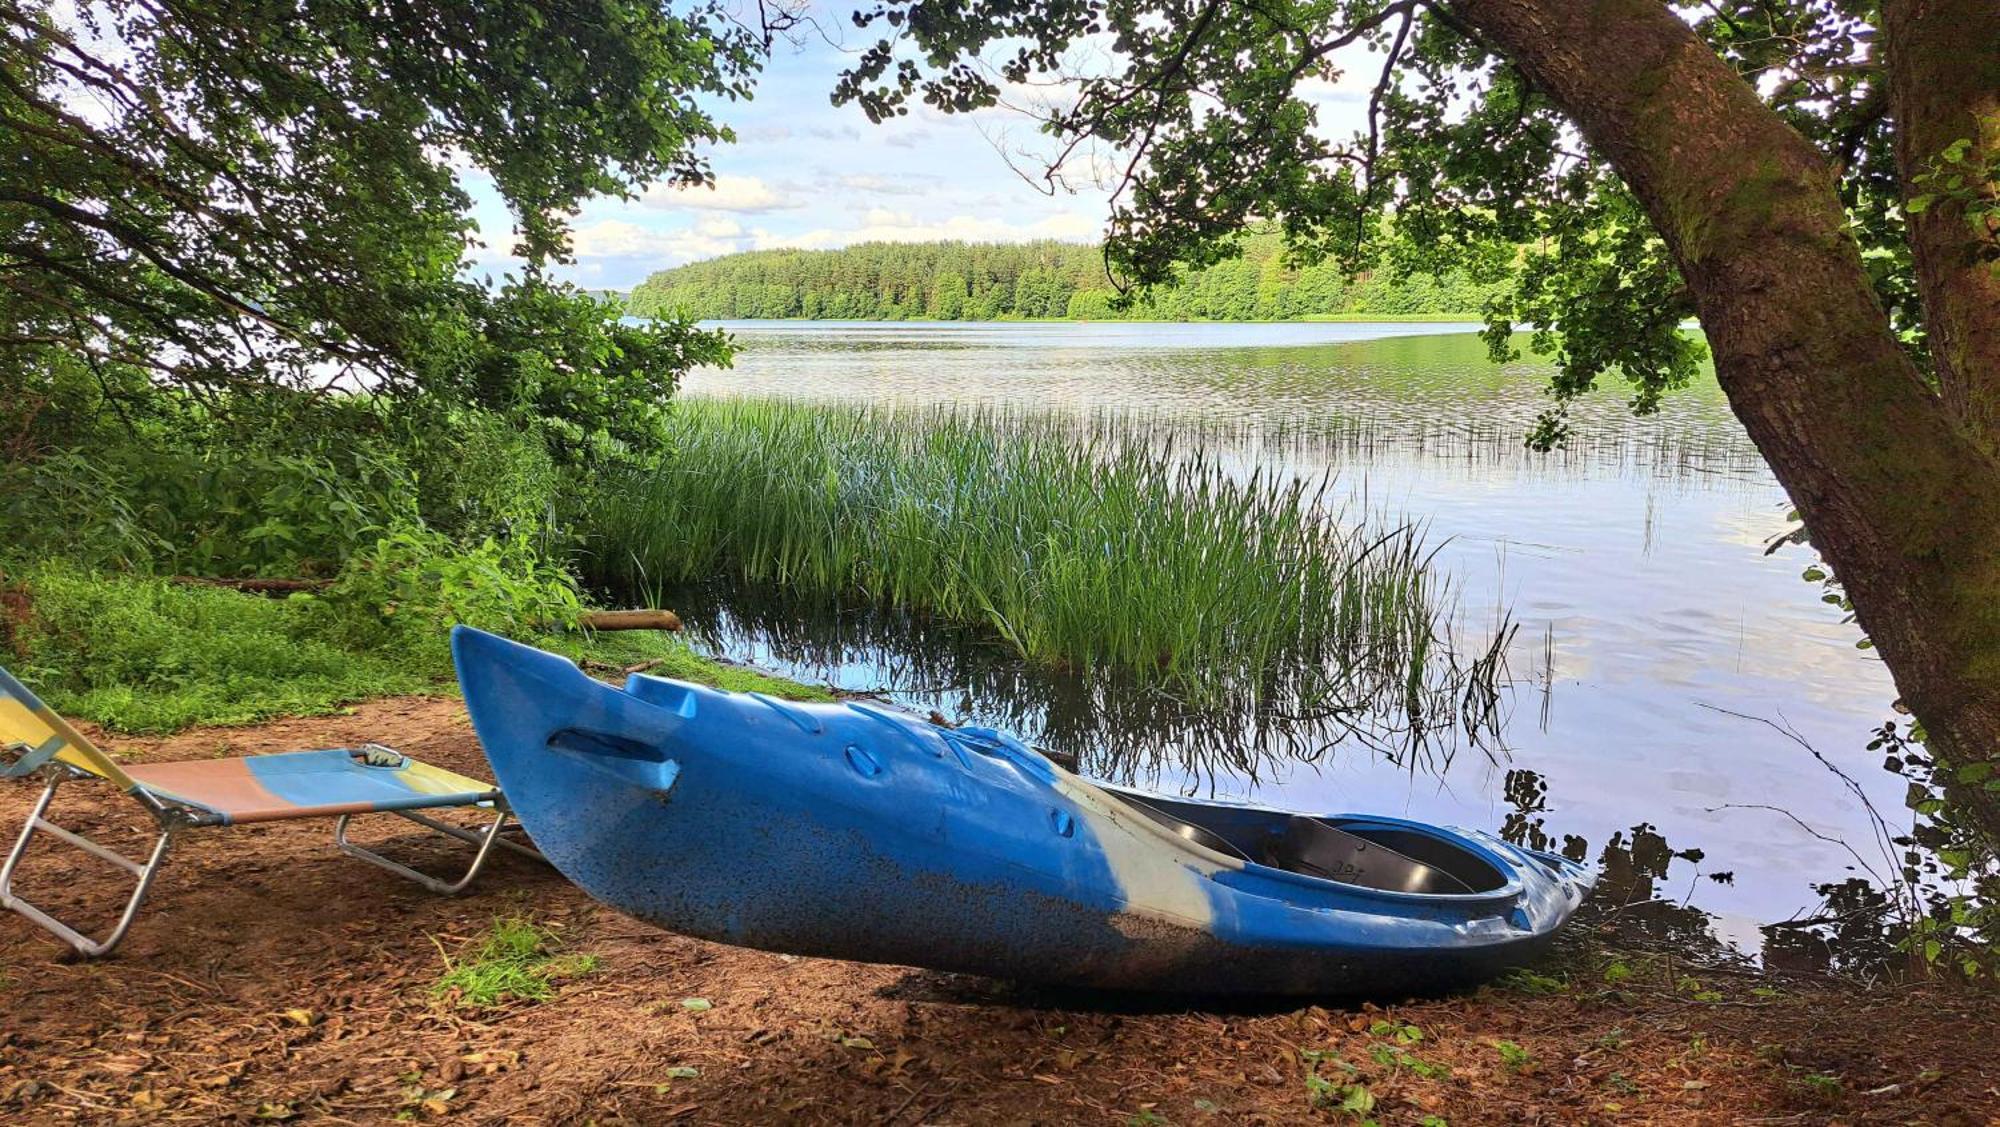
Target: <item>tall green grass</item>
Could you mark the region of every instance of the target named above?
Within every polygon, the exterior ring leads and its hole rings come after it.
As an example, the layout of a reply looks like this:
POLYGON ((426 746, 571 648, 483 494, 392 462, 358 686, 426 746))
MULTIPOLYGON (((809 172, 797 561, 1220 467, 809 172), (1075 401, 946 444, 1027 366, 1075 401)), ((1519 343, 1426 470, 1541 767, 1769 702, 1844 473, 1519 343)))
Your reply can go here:
MULTIPOLYGON (((162 577, 96 572, 63 561, 43 561, 1 576, 0 661, 63 713, 124 733, 169 733, 192 725, 252 723, 276 716, 324 714, 370 696, 457 691, 448 645, 449 624, 458 619, 501 630, 611 673, 627 665, 730 689, 759 691, 793 699, 828 699, 826 691, 702 658, 678 638, 646 632, 601 635, 513 625, 515 611, 497 602, 519 594, 525 580, 490 553, 475 551, 407 569, 396 584, 405 602, 385 620, 373 584, 277 599, 217 588, 179 584, 162 577), (440 577, 450 584, 426 591, 421 576, 440 577)), ((390 577, 363 572, 372 581, 390 577)))
POLYGON ((665 458, 655 466, 603 478, 580 502, 587 579, 627 593, 721 578, 807 595, 863 599, 953 621, 983 623, 1030 661, 1081 672, 1117 670, 1199 706, 1264 706, 1331 714, 1388 704, 1427 724, 1490 691, 1498 647, 1464 657, 1451 640, 1451 593, 1430 568, 1421 528, 1348 509, 1327 481, 1236 472, 1195 443, 1100 420, 964 409, 903 410, 752 400, 693 400, 679 404, 665 458))

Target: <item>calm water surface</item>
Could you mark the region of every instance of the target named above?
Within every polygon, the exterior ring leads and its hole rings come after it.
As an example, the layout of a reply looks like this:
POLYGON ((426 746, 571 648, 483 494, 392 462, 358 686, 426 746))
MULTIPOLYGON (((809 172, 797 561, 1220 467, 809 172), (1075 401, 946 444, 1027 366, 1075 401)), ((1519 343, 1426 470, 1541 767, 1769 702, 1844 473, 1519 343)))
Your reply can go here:
MULTIPOLYGON (((1786 499, 1711 382, 1671 396, 1658 416, 1635 420, 1611 391, 1580 404, 1572 449, 1544 456, 1522 450, 1521 436, 1544 404, 1545 364, 1492 365, 1467 324, 1150 325, 743 322, 727 325, 742 347, 734 368, 690 375, 689 393, 1055 410, 1199 427, 1234 465, 1316 475, 1330 469, 1357 501, 1426 524, 1443 570, 1455 578, 1465 632, 1489 635, 1502 607, 1518 622, 1503 753, 1467 751, 1422 770, 1343 743, 1308 763, 1278 757, 1269 770, 1216 775, 1169 762, 1146 781, 1303 809, 1384 812, 1546 836, 1635 873, 1643 892, 1706 910, 1717 934, 1755 951, 1761 925, 1818 910, 1814 885, 1853 876, 1849 855, 1764 806, 1775 806, 1876 858, 1867 811, 1846 786, 1781 732, 1730 712, 1784 723, 1853 776, 1892 825, 1908 829, 1902 783, 1863 747, 1895 695, 1885 670, 1800 572, 1812 559, 1797 548, 1766 555, 1765 541, 1786 528, 1786 499)), ((851 616, 818 630, 795 629, 784 615, 713 615, 709 643, 731 655, 1046 739, 1074 721, 1075 703, 1020 669, 925 651, 936 639, 851 616)), ((1084 733, 1115 744, 1116 716, 1084 733)), ((1081 706, 1115 715, 1100 698, 1081 706)))

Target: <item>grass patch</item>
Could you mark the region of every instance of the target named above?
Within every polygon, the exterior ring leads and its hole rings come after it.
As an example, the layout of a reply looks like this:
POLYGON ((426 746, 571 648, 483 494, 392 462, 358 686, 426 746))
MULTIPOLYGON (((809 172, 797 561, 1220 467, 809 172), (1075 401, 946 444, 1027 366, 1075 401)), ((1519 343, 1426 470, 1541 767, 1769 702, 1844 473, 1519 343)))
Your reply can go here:
POLYGON ((1450 638, 1454 607, 1445 583, 1433 575, 1420 528, 1347 510, 1326 480, 1238 474, 1186 436, 1050 416, 941 409, 919 411, 801 404, 769 400, 689 400, 678 405, 667 454, 657 466, 606 479, 584 501, 576 522, 587 534, 586 578, 617 591, 636 593, 718 577, 809 597, 861 599, 958 622, 982 624, 1031 662, 1081 672, 1116 670, 1202 706, 1271 704, 1330 714, 1384 707, 1431 724, 1452 724, 1488 701, 1498 643, 1462 662, 1450 638))
POLYGON ((559 982, 592 973, 600 964, 596 955, 563 953, 557 935, 527 916, 500 917, 470 956, 456 963, 445 955, 446 972, 432 988, 432 995, 465 1007, 490 1007, 509 1000, 540 1001, 552 996, 559 982))
MULTIPOLYGON (((280 715, 324 715, 361 699, 409 693, 457 693, 442 621, 412 626, 408 641, 355 629, 315 595, 276 599, 216 588, 175 584, 161 578, 100 573, 61 563, 41 563, 11 576, 27 612, 7 619, 12 638, 0 637, 0 659, 59 711, 128 734, 166 733, 192 726, 254 723, 280 715)), ((614 634, 525 634, 522 639, 577 659, 622 667, 654 661, 648 672, 733 689, 753 690, 792 699, 829 699, 827 691, 712 661, 667 634, 637 632, 614 634)))
POLYGON ((168 732, 192 725, 250 723, 273 716, 325 714, 353 700, 382 695, 446 690, 452 682, 449 664, 397 652, 354 648, 328 639, 308 612, 311 599, 272 599, 219 589, 177 585, 159 578, 97 574, 64 565, 46 563, 17 577, 32 609, 13 642, 22 659, 8 663, 57 710, 128 733, 168 732))

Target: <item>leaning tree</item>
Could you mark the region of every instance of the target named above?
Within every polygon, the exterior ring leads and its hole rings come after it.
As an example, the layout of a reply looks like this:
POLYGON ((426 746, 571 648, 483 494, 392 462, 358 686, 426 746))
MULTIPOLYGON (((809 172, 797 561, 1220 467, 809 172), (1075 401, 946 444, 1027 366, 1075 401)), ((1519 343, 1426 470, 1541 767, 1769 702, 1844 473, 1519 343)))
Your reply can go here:
POLYGON ((1258 216, 1279 220, 1297 253, 1416 270, 1456 263, 1517 278, 1511 296, 1491 311, 1490 340, 1504 354, 1510 322, 1527 322, 1556 357, 1555 397, 1533 440, 1562 440, 1562 404, 1613 371, 1631 381, 1639 411, 1699 369, 1703 347, 1678 329, 1696 316, 1730 403, 1782 483, 1975 820, 2000 841, 2000 183, 2000 4, 1990 0, 1125 0, 884 0, 853 18, 885 33, 840 80, 835 100, 857 102, 875 119, 906 112, 913 97, 948 112, 984 108, 1052 83, 1071 97, 1043 102, 1044 127, 1057 146, 1044 175, 1057 188, 1082 154, 1112 174, 1107 264, 1123 283, 1145 287, 1230 253, 1230 234, 1258 216), (1338 75, 1336 51, 1368 43, 1365 131, 1341 141, 1319 129, 1314 98, 1338 75))

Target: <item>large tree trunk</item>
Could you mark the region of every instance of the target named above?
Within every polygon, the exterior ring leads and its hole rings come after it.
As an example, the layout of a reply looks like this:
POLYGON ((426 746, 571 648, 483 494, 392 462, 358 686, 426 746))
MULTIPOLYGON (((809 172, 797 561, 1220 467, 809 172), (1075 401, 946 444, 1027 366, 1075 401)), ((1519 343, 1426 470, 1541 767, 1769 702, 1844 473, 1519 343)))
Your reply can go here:
MULTIPOLYGON (((1968 156, 1948 167, 1960 174, 1989 169, 2000 150, 2000 0, 1891 0, 1883 5, 1882 33, 1888 66, 1891 111, 1896 125, 1896 153, 1905 186, 1934 167, 1939 154, 1957 141, 1970 141, 1968 156)), ((1912 250, 1938 385, 1947 408, 1989 451, 2000 449, 2000 263, 1982 259, 1980 250, 1992 250, 1997 233, 1990 223, 1969 224, 1964 200, 1945 193, 1909 219, 1912 250)), ((1963 187, 1990 201, 1997 187, 1979 171, 1963 187)))
MULTIPOLYGON (((2000 760, 2000 462, 1930 387, 1896 338, 1867 280, 1826 161, 1659 0, 1454 0, 1448 6, 1515 61, 1574 121, 1645 205, 1689 282, 1729 402, 1799 509, 1815 545, 1833 566, 1908 705, 1925 726, 1938 759, 1953 767, 2000 760)), ((1969 787, 1958 792, 1992 839, 2000 841, 2000 794, 1969 787)))

